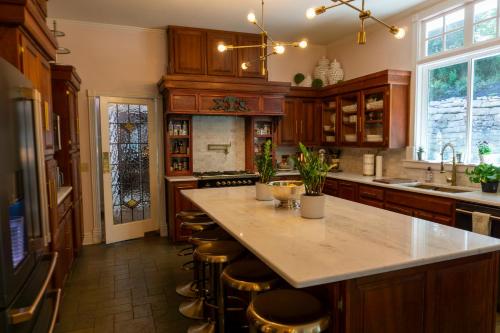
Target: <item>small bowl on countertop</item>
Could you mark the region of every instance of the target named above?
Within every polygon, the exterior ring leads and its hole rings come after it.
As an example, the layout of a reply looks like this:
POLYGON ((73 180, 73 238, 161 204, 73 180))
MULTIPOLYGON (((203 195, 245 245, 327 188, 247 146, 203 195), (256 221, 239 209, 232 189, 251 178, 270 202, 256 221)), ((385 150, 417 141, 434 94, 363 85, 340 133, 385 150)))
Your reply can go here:
POLYGON ((304 185, 302 181, 290 180, 284 180, 282 181, 274 181, 269 183, 273 196, 279 203, 277 207, 290 208, 300 208, 300 195, 305 192, 304 185))

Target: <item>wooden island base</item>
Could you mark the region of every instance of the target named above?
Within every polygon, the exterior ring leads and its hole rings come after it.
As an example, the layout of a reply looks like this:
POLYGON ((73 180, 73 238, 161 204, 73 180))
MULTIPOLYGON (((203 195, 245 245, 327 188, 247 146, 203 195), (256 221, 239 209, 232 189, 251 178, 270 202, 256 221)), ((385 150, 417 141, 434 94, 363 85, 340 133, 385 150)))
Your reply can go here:
POLYGON ((333 325, 329 332, 340 333, 485 333, 494 333, 498 278, 498 252, 484 254, 386 273, 339 282, 326 285, 329 291, 325 293, 324 286, 312 287, 311 291, 331 305, 333 325))

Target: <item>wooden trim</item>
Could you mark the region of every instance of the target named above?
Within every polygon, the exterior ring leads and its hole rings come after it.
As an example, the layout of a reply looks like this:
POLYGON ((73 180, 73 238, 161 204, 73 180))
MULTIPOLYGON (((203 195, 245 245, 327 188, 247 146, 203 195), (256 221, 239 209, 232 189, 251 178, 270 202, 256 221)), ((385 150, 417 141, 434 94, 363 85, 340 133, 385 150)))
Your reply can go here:
POLYGON ((80 89, 81 79, 76 70, 74 66, 68 65, 51 64, 51 74, 52 80, 61 80, 69 82, 78 92, 80 89))

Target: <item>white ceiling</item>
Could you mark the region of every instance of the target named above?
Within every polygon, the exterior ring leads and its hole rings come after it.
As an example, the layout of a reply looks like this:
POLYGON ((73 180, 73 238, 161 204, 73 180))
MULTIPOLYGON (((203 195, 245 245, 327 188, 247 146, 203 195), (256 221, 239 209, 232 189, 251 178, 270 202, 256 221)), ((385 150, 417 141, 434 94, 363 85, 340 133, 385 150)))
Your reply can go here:
MULTIPOLYGON (((170 25, 178 25, 247 32, 256 32, 255 28, 246 21, 246 16, 249 11, 260 13, 260 0, 86 0, 82 1, 70 0, 49 0, 49 16, 57 18, 150 28, 158 28, 170 25)), ((341 37, 345 34, 358 29, 358 14, 350 8, 343 6, 331 10, 313 20, 306 20, 305 11, 310 7, 331 4, 330 0, 266 0, 265 5, 265 11, 266 29, 274 39, 291 41, 306 38, 312 43, 321 44, 327 44, 341 37)), ((387 18, 429 1, 425 0, 366 0, 366 7, 371 10, 372 14, 380 18, 387 18)), ((361 0, 355 0, 353 4, 360 5, 361 0)), ((256 15, 260 21, 260 15, 256 15)))

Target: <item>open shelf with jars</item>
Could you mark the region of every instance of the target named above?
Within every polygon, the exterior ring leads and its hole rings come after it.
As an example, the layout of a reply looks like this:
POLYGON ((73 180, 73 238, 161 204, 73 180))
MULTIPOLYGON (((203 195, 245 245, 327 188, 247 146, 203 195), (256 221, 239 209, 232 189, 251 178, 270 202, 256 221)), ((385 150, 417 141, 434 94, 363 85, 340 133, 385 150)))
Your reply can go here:
POLYGON ((322 109, 322 140, 323 144, 330 145, 336 145, 338 141, 337 136, 337 114, 338 116, 337 107, 337 98, 332 98, 323 102, 322 109))
POLYGON ((168 116, 166 120, 165 133, 165 143, 166 159, 165 163, 166 167, 166 174, 169 176, 173 176, 192 175, 192 120, 190 116, 168 116))
MULTIPOLYGON (((256 171, 256 159, 263 151, 265 142, 269 140, 275 145, 276 143, 276 125, 275 120, 271 117, 250 117, 246 119, 245 126, 246 147, 245 152, 245 167, 247 171, 256 171)), ((275 160, 275 150, 273 145, 272 154, 272 159, 275 160)))

